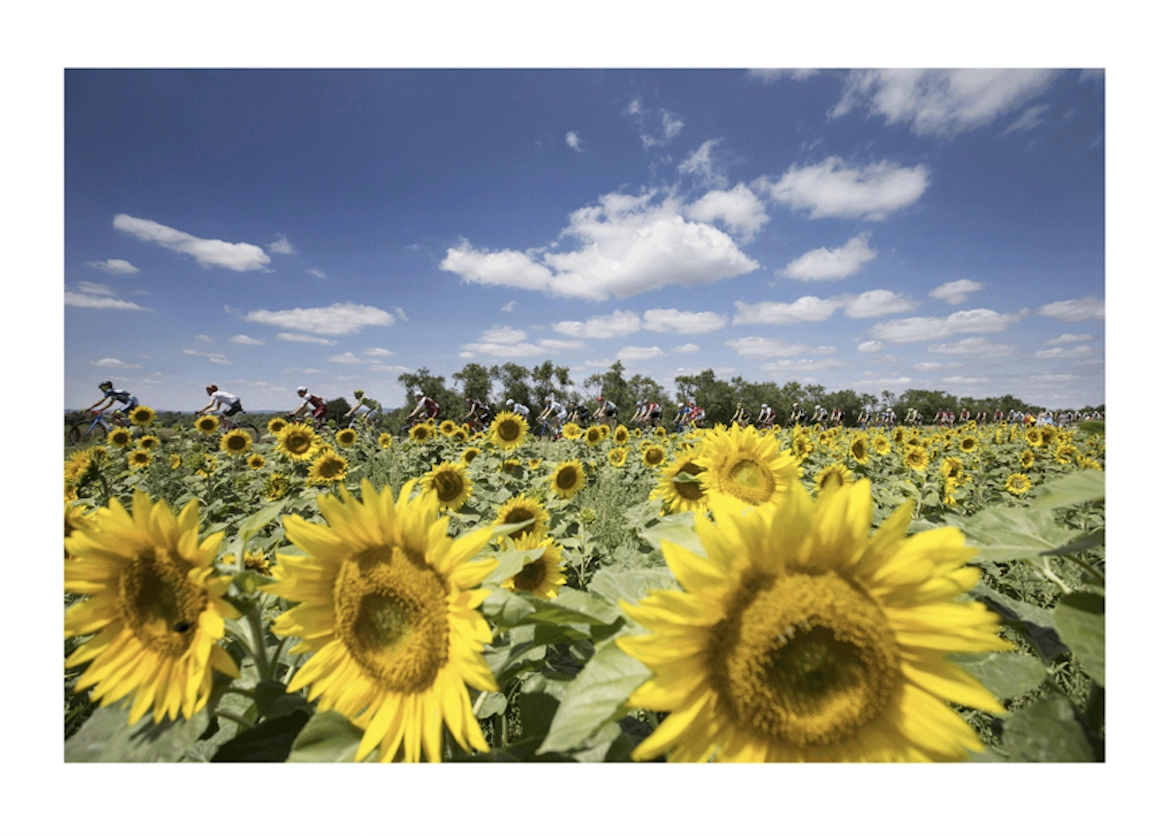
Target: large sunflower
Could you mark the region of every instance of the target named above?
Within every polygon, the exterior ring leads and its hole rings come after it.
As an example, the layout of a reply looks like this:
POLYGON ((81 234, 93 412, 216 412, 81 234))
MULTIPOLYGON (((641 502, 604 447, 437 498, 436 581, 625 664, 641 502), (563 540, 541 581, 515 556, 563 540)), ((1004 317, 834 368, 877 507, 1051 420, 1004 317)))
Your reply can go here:
POLYGON ((65 611, 65 637, 97 634, 66 658, 66 667, 89 663, 74 687, 75 692, 94 687, 90 697, 105 706, 134 693, 129 719, 131 726, 150 710, 156 723, 163 718, 191 717, 205 706, 211 691, 213 668, 234 678, 240 674, 234 661, 217 643, 224 635, 224 620, 241 616, 223 597, 232 578, 218 575, 212 564, 223 535, 220 531, 200 540, 197 501, 190 502, 177 517, 163 500, 154 504, 147 494, 135 491, 129 514, 115 498, 95 516, 96 527, 74 531, 66 541, 66 550, 77 558, 65 563, 65 591, 88 596, 65 611))
POLYGON ((899 508, 872 536, 871 482, 865 478, 813 501, 799 485, 784 493, 778 506, 750 513, 721 496, 710 499, 714 522, 698 514, 695 528, 707 558, 668 541, 662 543, 664 556, 684 591, 656 591, 638 605, 621 602, 622 608, 651 634, 617 639, 618 647, 650 668, 653 676, 629 697, 632 706, 671 714, 633 753, 640 761, 663 755, 675 761, 912 761, 959 760, 983 748, 978 736, 948 703, 999 713, 1003 708, 978 681, 946 660, 948 654, 1010 649, 998 635, 998 618, 980 603, 955 601, 979 580, 981 571, 964 565, 975 552, 956 528, 938 528, 905 538, 914 503, 899 508))
POLYGON ((490 442, 502 450, 512 450, 520 446, 524 441, 528 432, 528 425, 525 419, 516 413, 503 411, 495 417, 489 429, 490 442))
POLYGON ((156 417, 155 410, 148 406, 140 405, 135 407, 131 410, 129 415, 131 423, 136 426, 145 427, 151 425, 154 421, 156 417))
POLYGON ((923 447, 912 445, 906 448, 904 456, 904 465, 914 470, 921 471, 925 470, 929 461, 929 454, 923 447))
POLYGON ((227 432, 221 437, 219 445, 222 452, 229 455, 242 455, 250 449, 252 442, 251 436, 245 430, 239 429, 232 429, 227 432))
POLYGON ((259 453, 255 453, 247 459, 247 463, 250 469, 255 470, 259 470, 263 468, 265 463, 264 457, 259 453))
POLYGON ((868 447, 868 439, 866 433, 857 433, 850 442, 849 451, 851 457, 857 464, 864 465, 868 463, 870 457, 868 447))
POLYGON ((347 427, 339 430, 335 433, 335 439, 340 447, 351 447, 357 442, 358 436, 357 432, 353 428, 347 427))
POLYGON ((331 450, 327 450, 313 460, 309 468, 309 480, 314 483, 320 483, 339 482, 343 481, 347 473, 348 461, 335 453, 331 450))
POLYGON ((651 468, 656 468, 662 465, 666 458, 666 451, 663 446, 656 444, 649 444, 642 452, 642 461, 645 466, 651 468))
POLYGON ((214 435, 219 429, 219 419, 214 415, 205 414, 200 416, 195 420, 194 425, 196 430, 205 435, 214 435))
POLYGON ((727 430, 713 430, 706 435, 696 462, 703 470, 700 477, 707 494, 720 493, 754 506, 777 503, 790 485, 792 480, 801 476, 802 471, 794 457, 788 453, 780 453, 776 441, 769 435, 762 435, 754 428, 735 425, 727 430))
POLYGON ((562 548, 555 544, 552 538, 542 538, 530 533, 517 540, 509 540, 509 547, 519 550, 542 549, 542 553, 532 561, 524 565, 521 571, 501 583, 502 588, 515 592, 528 592, 539 598, 555 599, 566 581, 561 555, 562 548))
POLYGON ((672 463, 661 468, 659 480, 649 497, 651 501, 661 500, 666 506, 666 511, 671 514, 704 510, 707 506, 704 486, 700 478, 703 469, 696 463, 697 453, 693 452, 681 453, 672 463))
POLYGON ((613 435, 612 443, 616 445, 624 445, 628 443, 630 436, 630 432, 625 425, 618 425, 615 429, 613 435))
POLYGON ((159 437, 155 435, 144 435, 139 438, 137 444, 139 448, 146 450, 152 450, 156 449, 161 445, 161 441, 159 437))
POLYGON ((438 506, 433 492, 424 492, 409 501, 413 484, 407 483, 396 500, 387 486, 378 492, 364 479, 360 501, 342 487, 339 497, 321 495, 317 501, 326 524, 310 523, 297 516, 283 518, 290 541, 306 555, 279 554, 270 591, 297 605, 274 620, 273 632, 302 639, 290 652, 313 654, 288 684, 289 693, 308 686, 310 700, 318 700, 318 710, 337 710, 365 730, 356 757, 362 760, 377 747, 383 763, 397 756, 409 762, 442 760, 444 725, 462 749, 489 750, 472 711, 467 685, 490 692, 498 688, 482 653, 492 634, 477 609, 490 592, 474 589, 497 565, 495 558, 472 562, 491 537, 492 528, 483 528, 454 540, 446 535, 448 519, 437 518, 438 506))
POLYGON ((409 433, 411 440, 420 443, 424 443, 430 440, 435 434, 434 425, 430 422, 425 422, 414 425, 410 430, 409 433))
POLYGON ((588 446, 593 447, 598 445, 605 437, 605 429, 600 425, 593 425, 585 430, 584 439, 588 446))
POLYGON ((280 433, 289 423, 288 421, 280 417, 275 417, 268 422, 266 426, 268 434, 275 436, 279 435, 280 433))
POLYGON ((881 434, 877 434, 871 437, 871 446, 873 451, 880 456, 885 456, 889 454, 891 449, 891 445, 889 440, 886 435, 881 434))
POLYGON ((581 436, 583 432, 582 428, 576 422, 568 422, 563 425, 561 431, 564 438, 571 441, 575 440, 581 436))
POLYGON ((522 495, 514 497, 506 502, 498 509, 498 513, 493 523, 494 526, 519 524, 530 520, 530 525, 512 532, 508 536, 513 539, 519 539, 527 534, 532 534, 542 537, 549 531, 549 515, 541 503, 534 499, 522 495))
POLYGON ((387 449, 391 447, 393 442, 393 438, 388 432, 383 432, 378 436, 377 442, 380 448, 387 449))
POLYGON ((129 469, 140 469, 148 467, 152 458, 150 451, 143 449, 134 449, 127 455, 129 469))
POLYGON ((446 437, 451 437, 456 434, 458 427, 451 419, 445 419, 440 424, 438 429, 440 433, 446 437))
POLYGON ((819 493, 825 493, 851 483, 855 480, 855 475, 843 463, 835 462, 820 470, 814 478, 815 489, 819 493))
POLYGON ((579 492, 586 485, 586 475, 585 470, 580 460, 573 460, 558 464, 550 478, 553 493, 563 499, 569 499, 579 492))
POLYGON ((108 444, 114 447, 120 448, 124 448, 130 445, 133 440, 132 432, 128 429, 123 427, 116 427, 108 433, 107 440, 108 444))
POLYGON ((461 460, 465 465, 469 465, 482 451, 476 447, 470 447, 465 449, 461 455, 461 460))
POLYGON ((465 465, 442 462, 433 467, 420 479, 420 485, 423 490, 433 492, 441 509, 458 510, 470 498, 473 488, 472 482, 465 473, 465 465))
POLYGON ((319 440, 314 430, 304 424, 294 423, 288 425, 278 433, 275 447, 278 453, 287 458, 296 461, 305 461, 312 458, 319 444, 319 440))

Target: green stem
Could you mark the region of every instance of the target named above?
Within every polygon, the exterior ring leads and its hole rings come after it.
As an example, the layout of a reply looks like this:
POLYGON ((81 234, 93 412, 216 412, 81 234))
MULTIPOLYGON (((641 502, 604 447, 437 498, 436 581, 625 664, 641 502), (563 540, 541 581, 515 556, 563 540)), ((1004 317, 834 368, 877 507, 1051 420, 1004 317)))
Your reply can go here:
POLYGON ((247 617, 250 626, 255 647, 253 655, 256 661, 259 675, 262 680, 271 678, 275 664, 275 659, 270 662, 266 652, 266 636, 260 610, 263 596, 248 610, 247 617))
POLYGON ((247 729, 254 729, 254 724, 242 716, 223 709, 217 709, 215 715, 232 721, 247 729))

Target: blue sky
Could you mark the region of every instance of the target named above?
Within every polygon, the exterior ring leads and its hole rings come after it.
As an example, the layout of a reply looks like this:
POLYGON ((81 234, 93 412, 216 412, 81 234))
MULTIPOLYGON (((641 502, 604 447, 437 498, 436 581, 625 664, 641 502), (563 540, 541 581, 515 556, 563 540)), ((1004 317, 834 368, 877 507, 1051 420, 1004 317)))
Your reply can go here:
POLYGON ((84 406, 97 398, 96 382, 107 376, 158 408, 193 409, 207 402, 202 388, 213 381, 257 410, 294 407, 299 383, 332 398, 360 387, 392 407, 405 399, 397 375, 424 366, 449 378, 468 362, 566 365, 577 383, 615 362, 658 380, 674 395, 674 377, 711 367, 722 377, 814 383, 872 393, 922 387, 977 397, 1009 393, 1047 406, 1078 406, 1104 401, 1104 73, 1091 70, 482 70, 70 70, 64 78, 65 405, 84 406))

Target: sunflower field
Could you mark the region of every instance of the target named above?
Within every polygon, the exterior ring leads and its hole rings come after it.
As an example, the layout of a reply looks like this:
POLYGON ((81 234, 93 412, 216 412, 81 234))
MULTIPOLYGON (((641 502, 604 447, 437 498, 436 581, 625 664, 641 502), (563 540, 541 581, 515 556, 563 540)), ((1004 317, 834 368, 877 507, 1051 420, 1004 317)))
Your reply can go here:
POLYGON ((405 439, 271 420, 259 438, 207 422, 161 432, 144 412, 143 423, 67 452, 64 468, 64 757, 67 762, 515 762, 1104 761, 1105 436, 1099 428, 964 425, 953 429, 714 428, 675 435, 662 429, 567 425, 560 440, 535 439, 519 416, 502 412, 482 434, 450 422, 417 425, 405 439))

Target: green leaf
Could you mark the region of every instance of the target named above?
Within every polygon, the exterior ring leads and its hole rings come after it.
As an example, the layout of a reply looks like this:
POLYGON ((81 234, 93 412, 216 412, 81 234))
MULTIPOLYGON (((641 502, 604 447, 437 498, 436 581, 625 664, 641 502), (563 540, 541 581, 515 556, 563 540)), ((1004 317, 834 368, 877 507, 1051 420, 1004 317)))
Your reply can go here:
POLYGON ((1014 761, 1037 762, 1089 762, 1094 760, 1094 753, 1075 714, 1074 707, 1065 696, 1056 696, 1047 700, 1034 703, 1017 712, 1005 722, 1002 740, 1014 761))
POLYGON ((484 719, 495 715, 504 713, 508 705, 508 701, 504 694, 494 692, 485 692, 484 699, 475 715, 479 719, 484 719))
POLYGON ((166 719, 155 725, 149 712, 131 727, 128 723, 130 701, 124 700, 117 704, 96 709, 82 727, 65 742, 64 753, 66 762, 137 762, 141 763, 178 762, 187 750, 194 745, 207 729, 209 722, 208 710, 201 711, 189 720, 180 719, 173 721, 166 719))
POLYGON ((1105 600, 1102 596, 1088 592, 1078 592, 1064 596, 1059 602, 1054 611, 1055 626, 1061 639, 1070 649, 1088 675, 1101 686, 1105 686, 1105 620, 1104 616, 1105 600))
POLYGON ((1042 553, 1044 555, 1062 556, 1086 551, 1105 545, 1105 529, 1100 529, 1081 535, 1071 540, 1062 546, 1042 553))
POLYGON ((608 569, 600 570, 594 577, 589 585, 588 590, 616 602, 622 599, 635 605, 654 590, 679 590, 680 586, 671 571, 665 567, 614 572, 608 569))
POLYGON ((646 667, 620 650, 613 640, 601 645, 582 671, 567 687, 560 706, 551 724, 550 731, 538 752, 567 751, 581 747, 610 720, 625 711, 625 702, 632 692, 649 677, 646 667))
POLYGON ((506 551, 499 552, 494 555, 498 560, 498 567, 485 578, 483 584, 499 584, 519 573, 526 564, 531 563, 543 554, 544 548, 526 550, 506 551))
POLYGON ((501 626, 510 627, 518 625, 530 614, 536 610, 532 599, 526 599, 501 588, 493 588, 489 596, 482 605, 481 609, 486 618, 501 626))
POLYGON ((291 748, 299 733, 309 720, 310 714, 303 712, 295 712, 271 719, 243 732, 222 746, 211 759, 212 762, 284 762, 289 756, 291 748))
POLYGON ((241 522, 239 528, 239 538, 241 543, 245 544, 258 533, 270 522, 275 519, 284 508, 287 500, 283 499, 264 507, 241 522))
POLYGON ((1051 550, 1065 543, 1069 538, 1070 532, 1055 522, 1050 512, 1024 508, 998 506, 985 509, 968 520, 962 528, 970 545, 979 548, 979 553, 973 560, 978 563, 1002 563, 1023 560, 1033 563, 1042 552, 1051 550))
POLYGON ((952 657, 955 662, 978 679, 1000 701, 1023 695, 1045 682, 1047 671, 1041 661, 1034 657, 1015 653, 990 652, 988 653, 965 654, 952 657))
POLYGON ((1093 470, 1081 470, 1063 476, 1055 480, 1047 482, 1039 488, 1032 504, 1034 508, 1053 509, 1081 503, 1100 501, 1105 499, 1105 472, 1093 470))
MULTIPOLYGON (((343 715, 335 711, 317 712, 303 728, 294 741, 288 758, 288 762, 315 762, 350 763, 354 762, 363 734, 362 730, 355 726, 343 715)), ((377 759, 377 749, 368 756, 368 761, 377 759)))
POLYGON ((650 543, 656 548, 662 549, 662 541, 666 540, 682 547, 702 557, 708 556, 695 530, 694 512, 686 512, 660 518, 656 524, 639 531, 639 536, 650 543))

